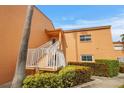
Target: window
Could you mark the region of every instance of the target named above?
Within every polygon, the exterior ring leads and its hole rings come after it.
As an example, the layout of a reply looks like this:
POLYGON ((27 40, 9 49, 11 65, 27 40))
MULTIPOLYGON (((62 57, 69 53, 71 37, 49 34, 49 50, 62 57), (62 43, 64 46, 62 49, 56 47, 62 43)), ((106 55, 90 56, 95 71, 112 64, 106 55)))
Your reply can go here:
POLYGON ((124 46, 120 44, 116 45, 114 45, 114 49, 117 50, 124 50, 124 46))
POLYGON ((93 61, 93 59, 92 55, 81 55, 81 61, 93 61))
POLYGON ((91 41, 91 35, 81 35, 80 37, 80 41, 91 41))

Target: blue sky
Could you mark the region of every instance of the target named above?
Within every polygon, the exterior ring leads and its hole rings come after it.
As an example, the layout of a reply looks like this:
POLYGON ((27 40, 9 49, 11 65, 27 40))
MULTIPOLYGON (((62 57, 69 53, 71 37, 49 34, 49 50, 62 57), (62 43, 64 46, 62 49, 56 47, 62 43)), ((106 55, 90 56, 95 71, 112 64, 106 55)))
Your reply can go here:
POLYGON ((66 30, 67 29, 73 29, 89 27, 97 26, 112 25, 112 35, 113 41, 117 41, 120 40, 120 34, 124 33, 124 6, 92 6, 85 5, 79 6, 52 6, 40 5, 42 6, 37 6, 43 13, 51 19, 53 23, 56 28, 61 28, 66 30))

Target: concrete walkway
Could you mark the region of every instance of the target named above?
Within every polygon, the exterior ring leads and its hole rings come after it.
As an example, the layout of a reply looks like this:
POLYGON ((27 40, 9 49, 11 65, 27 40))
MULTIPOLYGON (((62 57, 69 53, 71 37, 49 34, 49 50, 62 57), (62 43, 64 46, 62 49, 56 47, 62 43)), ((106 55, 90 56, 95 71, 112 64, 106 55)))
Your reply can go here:
POLYGON ((116 77, 110 78, 105 77, 93 76, 92 75, 92 79, 94 79, 94 81, 89 82, 75 87, 80 88, 117 88, 122 85, 124 85, 124 74, 120 74, 116 77))
POLYGON ((11 84, 11 82, 8 82, 2 85, 0 85, 0 88, 10 88, 11 84))

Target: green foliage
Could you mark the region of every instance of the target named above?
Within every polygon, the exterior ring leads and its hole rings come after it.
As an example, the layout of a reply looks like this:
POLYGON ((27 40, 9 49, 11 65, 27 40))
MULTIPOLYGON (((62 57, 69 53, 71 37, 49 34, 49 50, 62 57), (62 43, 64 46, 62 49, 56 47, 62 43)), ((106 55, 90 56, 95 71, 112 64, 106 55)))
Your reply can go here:
POLYGON ((92 72, 91 74, 91 69, 89 67, 79 66, 68 66, 64 68, 59 72, 59 77, 60 77, 63 83, 63 86, 61 87, 72 87, 72 86, 80 84, 86 82, 90 80, 91 76, 92 72))
POLYGON ((93 63, 85 62, 69 62, 70 65, 74 65, 85 66, 90 67, 92 70, 93 75, 100 76, 108 76, 108 74, 106 70, 107 70, 107 65, 103 64, 96 63, 92 62, 93 63))
POLYGON ((57 80, 57 75, 52 73, 43 73, 41 74, 36 74, 31 76, 27 76, 24 80, 23 83, 23 87, 26 88, 32 88, 45 87, 49 88, 52 87, 56 87, 58 86, 54 83, 57 82, 58 78, 57 80))
POLYGON ((124 34, 121 34, 120 37, 121 37, 121 41, 124 42, 124 34))
POLYGON ((93 63, 92 61, 92 63, 84 62, 69 62, 70 65, 75 65, 86 66, 91 67, 93 74, 93 75, 100 76, 110 77, 117 76, 119 71, 119 62, 115 60, 95 60, 97 61, 93 63))
POLYGON ((23 83, 23 87, 26 88, 40 88, 38 87, 47 88, 54 88, 61 87, 63 88, 75 86, 75 85, 89 81, 91 76, 91 69, 89 67, 77 66, 68 66, 64 68, 57 73, 58 74, 52 73, 39 73, 34 75, 28 76, 24 79, 23 83))
POLYGON ((96 63, 99 63, 107 65, 108 73, 109 78, 110 77, 117 76, 119 72, 119 62, 116 60, 96 60, 96 63))
POLYGON ((119 71, 120 73, 124 73, 124 63, 119 62, 121 63, 119 63, 120 68, 119 71))

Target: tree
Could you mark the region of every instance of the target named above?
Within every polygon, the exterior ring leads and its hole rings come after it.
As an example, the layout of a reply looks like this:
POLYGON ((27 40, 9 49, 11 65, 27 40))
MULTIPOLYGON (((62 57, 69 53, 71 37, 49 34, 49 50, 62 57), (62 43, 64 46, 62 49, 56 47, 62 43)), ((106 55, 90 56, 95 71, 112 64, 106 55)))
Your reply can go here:
POLYGON ((119 35, 121 36, 121 41, 124 42, 124 34, 119 35))
POLYGON ((14 77, 12 83, 11 87, 14 88, 18 88, 22 86, 22 83, 25 76, 26 61, 27 58, 28 44, 29 39, 30 35, 31 27, 31 23, 33 12, 33 5, 31 5, 27 7, 27 13, 24 26, 23 31, 21 42, 19 54, 17 60, 16 69, 14 77))
MULTIPOLYGON (((121 36, 121 41, 124 42, 124 34, 119 35, 121 36)), ((123 50, 124 48, 124 43, 123 45, 123 50)))

